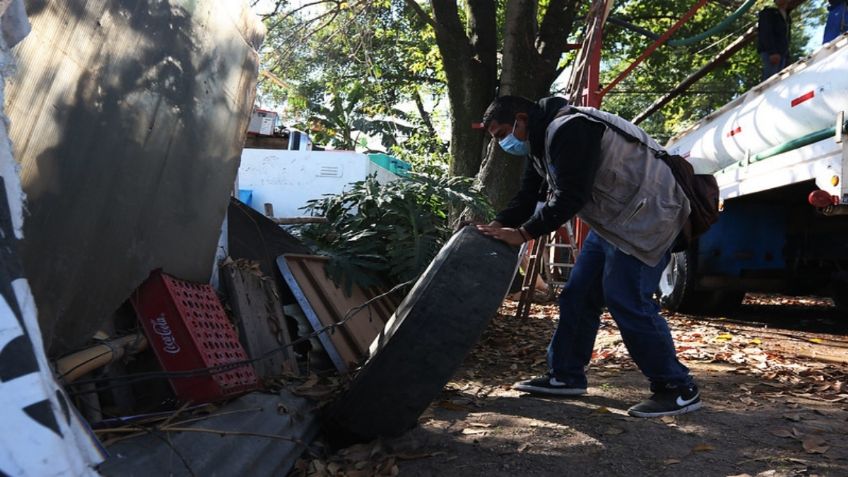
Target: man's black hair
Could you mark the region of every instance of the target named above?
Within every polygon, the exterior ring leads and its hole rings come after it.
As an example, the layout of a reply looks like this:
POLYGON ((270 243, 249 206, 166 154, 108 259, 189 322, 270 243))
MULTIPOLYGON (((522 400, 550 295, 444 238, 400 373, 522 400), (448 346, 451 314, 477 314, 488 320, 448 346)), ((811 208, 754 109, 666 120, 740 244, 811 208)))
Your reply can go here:
POLYGON ((494 99, 485 112, 482 119, 484 127, 488 127, 492 120, 502 123, 513 123, 517 113, 524 113, 528 114, 538 108, 535 102, 523 97, 506 95, 494 99))

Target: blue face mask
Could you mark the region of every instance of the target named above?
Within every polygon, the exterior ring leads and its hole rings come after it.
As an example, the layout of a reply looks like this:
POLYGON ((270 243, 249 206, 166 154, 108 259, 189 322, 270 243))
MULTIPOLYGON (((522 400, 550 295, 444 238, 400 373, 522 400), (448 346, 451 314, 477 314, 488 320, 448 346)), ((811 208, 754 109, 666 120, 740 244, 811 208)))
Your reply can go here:
POLYGON ((515 126, 514 122, 513 130, 510 134, 499 141, 499 145, 506 153, 517 156, 525 156, 530 154, 530 146, 529 141, 522 141, 516 138, 514 134, 515 126))

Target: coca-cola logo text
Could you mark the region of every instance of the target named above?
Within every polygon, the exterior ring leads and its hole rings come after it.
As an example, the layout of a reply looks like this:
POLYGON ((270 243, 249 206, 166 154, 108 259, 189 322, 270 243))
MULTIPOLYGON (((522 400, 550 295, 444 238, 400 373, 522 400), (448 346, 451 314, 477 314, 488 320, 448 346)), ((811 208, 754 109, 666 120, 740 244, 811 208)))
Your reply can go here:
POLYGON ((153 331, 162 338, 164 351, 170 354, 175 354, 179 353, 181 349, 172 333, 172 332, 163 314, 158 317, 150 320, 153 328, 153 331))

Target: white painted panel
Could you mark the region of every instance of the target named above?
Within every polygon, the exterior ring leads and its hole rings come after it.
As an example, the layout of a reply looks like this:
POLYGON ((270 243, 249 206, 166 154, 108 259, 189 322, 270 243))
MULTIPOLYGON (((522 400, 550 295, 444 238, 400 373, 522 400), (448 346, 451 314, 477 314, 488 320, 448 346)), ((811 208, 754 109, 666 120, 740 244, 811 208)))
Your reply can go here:
POLYGON ((366 155, 350 151, 297 151, 258 149, 243 149, 238 176, 238 188, 252 191, 251 208, 264 213, 264 203, 272 204, 275 217, 293 217, 306 215, 301 209, 309 200, 318 199, 327 194, 337 194, 345 190, 351 183, 364 180, 368 174, 376 172, 378 181, 398 179, 395 175, 373 164, 366 155))

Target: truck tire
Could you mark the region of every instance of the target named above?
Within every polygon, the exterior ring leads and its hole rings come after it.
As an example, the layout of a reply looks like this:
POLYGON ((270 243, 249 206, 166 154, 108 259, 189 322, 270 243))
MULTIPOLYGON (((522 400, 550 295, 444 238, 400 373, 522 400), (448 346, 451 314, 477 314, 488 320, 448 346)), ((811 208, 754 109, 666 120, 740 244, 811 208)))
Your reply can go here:
POLYGON ((699 302, 703 302, 706 297, 694 290, 694 285, 696 280, 695 265, 696 267, 695 252, 692 248, 681 252, 672 253, 668 265, 661 276, 658 288, 659 301, 662 306, 672 312, 688 313, 697 308, 699 302))
POLYGON ((371 440, 380 436, 396 436, 415 426, 420 415, 441 391, 477 341, 489 321, 496 313, 512 282, 518 263, 517 249, 480 233, 473 227, 465 227, 450 239, 417 282, 384 328, 384 332, 371 346, 371 355, 352 381, 349 388, 325 412, 325 429, 327 437, 336 445, 344 445, 357 441, 371 440))
POLYGON ((848 272, 839 272, 833 275, 830 285, 830 295, 838 311, 843 314, 848 314, 848 272))
POLYGON ((694 248, 672 254, 668 265, 661 276, 657 294, 661 305, 669 311, 691 314, 711 315, 726 314, 738 308, 744 298, 745 292, 737 290, 699 290, 695 289, 697 278, 697 254, 694 248))

